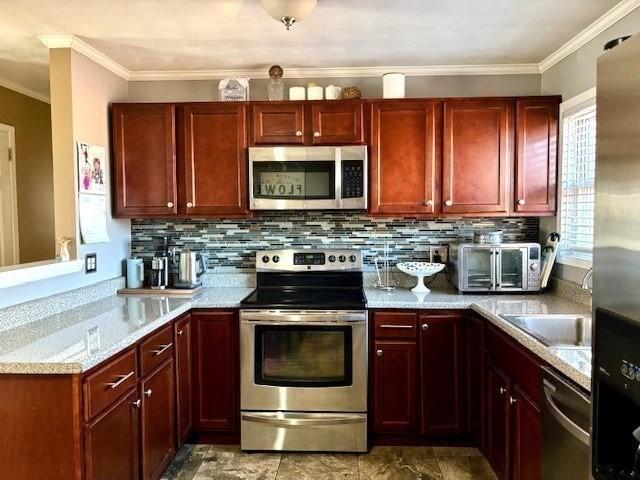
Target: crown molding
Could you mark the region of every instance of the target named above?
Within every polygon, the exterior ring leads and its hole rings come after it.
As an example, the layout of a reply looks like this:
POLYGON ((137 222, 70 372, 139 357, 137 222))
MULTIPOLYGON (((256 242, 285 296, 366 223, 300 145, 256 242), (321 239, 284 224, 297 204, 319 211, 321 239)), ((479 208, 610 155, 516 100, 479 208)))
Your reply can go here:
POLYGON ((49 96, 41 93, 22 86, 6 79, 0 78, 0 86, 16 92, 30 97, 43 102, 50 104, 51 102, 49 96))
POLYGON ((635 10, 640 6, 640 0, 623 0, 571 39, 554 52, 541 61, 539 64, 540 74, 544 72, 561 61, 596 37, 610 27, 635 10))
POLYGON ((44 45, 50 49, 61 48, 69 48, 85 56, 113 73, 126 80, 129 80, 130 73, 128 69, 74 35, 41 35, 38 37, 44 45))
MULTIPOLYGON (((429 66, 399 66, 335 68, 285 68, 288 79, 303 78, 334 78, 357 77, 377 77, 390 72, 401 72, 408 76, 480 75, 508 75, 539 74, 538 64, 497 64, 493 65, 451 65, 429 66)), ((267 68, 256 68, 252 69, 183 70, 169 71, 131 71, 129 75, 129 81, 161 81, 184 80, 211 80, 229 77, 245 77, 253 79, 269 78, 267 68)))

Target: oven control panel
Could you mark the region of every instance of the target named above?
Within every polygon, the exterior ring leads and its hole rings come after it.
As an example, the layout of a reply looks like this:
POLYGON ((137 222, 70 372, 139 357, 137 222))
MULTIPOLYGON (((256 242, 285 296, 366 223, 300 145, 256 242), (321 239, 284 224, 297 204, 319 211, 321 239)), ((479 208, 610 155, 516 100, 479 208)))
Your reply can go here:
POLYGON ((269 271, 273 272, 280 271, 361 271, 363 262, 362 257, 362 252, 358 250, 348 250, 344 249, 336 250, 303 250, 288 249, 284 250, 275 250, 256 252, 256 270, 264 272, 269 271))

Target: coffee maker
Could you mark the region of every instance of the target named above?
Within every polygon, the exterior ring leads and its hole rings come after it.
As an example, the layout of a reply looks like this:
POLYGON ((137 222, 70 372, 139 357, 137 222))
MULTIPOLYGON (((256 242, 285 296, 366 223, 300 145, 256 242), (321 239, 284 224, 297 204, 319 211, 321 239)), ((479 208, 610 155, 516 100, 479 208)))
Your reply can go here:
POLYGON ((640 480, 640 324, 603 308, 597 308, 596 313, 596 327, 593 378, 593 415, 592 468, 593 478, 597 480, 640 480))
POLYGON ((154 255, 151 260, 150 285, 150 289, 165 289, 169 284, 170 255, 171 255, 169 251, 171 240, 171 236, 154 236, 152 239, 154 247, 154 255))

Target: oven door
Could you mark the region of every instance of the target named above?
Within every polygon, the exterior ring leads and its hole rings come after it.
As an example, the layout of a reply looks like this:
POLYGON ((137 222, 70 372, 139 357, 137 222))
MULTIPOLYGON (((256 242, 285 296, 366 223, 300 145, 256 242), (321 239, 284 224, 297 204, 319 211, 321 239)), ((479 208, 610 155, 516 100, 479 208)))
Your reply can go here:
POLYGON ((355 412, 367 412, 367 335, 366 312, 278 311, 242 310, 241 316, 241 409, 259 411, 355 412))
POLYGON ((336 147, 253 147, 249 153, 250 175, 250 209, 338 209, 340 194, 339 188, 341 174, 339 160, 336 147))

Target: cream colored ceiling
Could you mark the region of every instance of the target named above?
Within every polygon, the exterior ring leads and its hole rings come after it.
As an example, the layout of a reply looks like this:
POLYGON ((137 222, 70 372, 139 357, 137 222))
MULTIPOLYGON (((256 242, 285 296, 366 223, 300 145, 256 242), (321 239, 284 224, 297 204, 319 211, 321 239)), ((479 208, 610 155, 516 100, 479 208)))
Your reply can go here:
POLYGON ((8 0, 0 3, 0 82, 12 82, 43 94, 48 91, 47 50, 36 37, 43 34, 73 34, 130 70, 203 70, 245 68, 266 68, 274 62, 286 67, 346 67, 537 63, 555 50, 616 4, 617 0, 320 0, 317 9, 289 32, 266 14, 257 0, 8 0))

